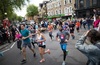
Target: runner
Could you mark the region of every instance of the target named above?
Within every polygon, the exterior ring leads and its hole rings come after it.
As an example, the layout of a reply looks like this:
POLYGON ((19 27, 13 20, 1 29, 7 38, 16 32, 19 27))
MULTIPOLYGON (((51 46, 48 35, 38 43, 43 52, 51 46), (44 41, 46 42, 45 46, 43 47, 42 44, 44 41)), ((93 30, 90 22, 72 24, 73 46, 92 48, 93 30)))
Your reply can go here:
POLYGON ((65 24, 66 22, 65 23, 64 21, 62 26, 64 31, 69 32, 69 24, 65 24))
POLYGON ((52 41, 52 37, 55 37, 52 35, 53 27, 50 23, 49 23, 48 27, 49 35, 52 41))
POLYGON ((70 33, 72 37, 72 39, 75 39, 74 30, 75 26, 74 22, 70 22, 69 26, 70 30, 70 33))
POLYGON ((76 23, 76 29, 79 34, 80 23, 78 20, 76 23))
POLYGON ((45 60, 43 55, 47 53, 50 54, 50 50, 49 49, 46 51, 45 52, 46 44, 45 43, 46 39, 44 35, 42 34, 40 29, 38 29, 37 32, 37 41, 39 46, 39 50, 41 58, 40 63, 44 62, 45 60))
POLYGON ((33 35, 32 36, 30 39, 33 46, 35 49, 36 39, 36 33, 35 35, 36 31, 37 30, 33 29, 33 28, 32 24, 31 26, 28 27, 30 28, 28 28, 30 32, 30 34, 35 34, 33 35))
POLYGON ((23 24, 21 24, 21 28, 22 30, 21 31, 23 42, 22 52, 23 56, 23 60, 21 62, 23 63, 21 64, 26 63, 26 47, 28 46, 33 53, 34 58, 36 56, 36 52, 35 54, 34 49, 32 49, 30 41, 30 38, 29 37, 33 35, 29 35, 29 32, 26 28, 25 30, 25 25, 23 24))
POLYGON ((69 33, 64 31, 62 27, 60 25, 59 30, 59 32, 57 34, 56 39, 59 43, 60 41, 60 45, 64 55, 63 56, 63 61, 62 65, 65 65, 65 61, 67 54, 68 50, 66 50, 68 41, 70 36, 70 34, 69 33))

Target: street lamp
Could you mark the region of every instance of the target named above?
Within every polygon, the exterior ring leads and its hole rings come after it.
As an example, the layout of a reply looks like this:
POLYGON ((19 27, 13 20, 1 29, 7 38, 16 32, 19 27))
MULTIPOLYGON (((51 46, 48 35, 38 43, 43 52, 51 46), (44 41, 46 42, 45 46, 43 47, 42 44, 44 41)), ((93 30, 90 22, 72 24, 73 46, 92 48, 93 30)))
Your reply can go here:
POLYGON ((7 17, 7 13, 5 11, 4 16, 5 19, 7 17))
POLYGON ((4 14, 7 15, 6 11, 4 14))

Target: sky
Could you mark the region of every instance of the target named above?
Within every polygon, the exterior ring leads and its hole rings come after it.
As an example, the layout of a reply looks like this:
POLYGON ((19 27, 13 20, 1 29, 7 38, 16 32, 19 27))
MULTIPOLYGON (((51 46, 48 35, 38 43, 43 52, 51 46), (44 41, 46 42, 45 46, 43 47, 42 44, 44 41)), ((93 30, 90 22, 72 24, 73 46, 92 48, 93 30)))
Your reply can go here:
POLYGON ((22 7, 22 10, 15 10, 15 13, 19 16, 23 16, 23 18, 26 14, 26 9, 29 4, 34 4, 34 5, 38 6, 40 5, 38 4, 43 2, 43 0, 30 0, 30 2, 29 3, 28 2, 26 6, 22 7))

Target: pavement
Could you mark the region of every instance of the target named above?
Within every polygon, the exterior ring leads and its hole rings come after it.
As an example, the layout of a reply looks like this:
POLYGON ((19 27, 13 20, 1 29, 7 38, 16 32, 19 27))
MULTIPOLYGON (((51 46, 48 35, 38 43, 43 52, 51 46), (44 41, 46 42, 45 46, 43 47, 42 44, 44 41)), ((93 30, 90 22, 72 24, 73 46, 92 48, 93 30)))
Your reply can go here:
MULTIPOLYGON (((46 41, 46 49, 50 49, 51 53, 50 55, 48 54, 44 55, 44 56, 46 60, 44 63, 41 63, 39 62, 41 58, 40 57, 38 49, 38 48, 37 44, 35 50, 37 55, 36 56, 34 59, 32 52, 27 48, 26 50, 27 52, 27 63, 23 64, 26 65, 61 65, 63 60, 63 54, 59 44, 60 43, 56 41, 54 37, 53 41, 51 41, 47 32, 44 33, 44 34, 47 40, 46 41)), ((66 64, 69 65, 85 65, 87 60, 86 56, 84 55, 79 51, 75 48, 75 44, 79 38, 86 30, 82 29, 80 32, 80 34, 78 34, 75 30, 75 36, 76 36, 74 40, 70 39, 69 43, 68 44, 68 48, 69 52, 67 57, 66 60, 66 64)), ((2 57, 0 57, 0 65, 20 65, 21 63, 22 58, 22 54, 21 54, 19 49, 17 49, 17 47, 16 43, 13 43, 9 45, 2 49, 3 52, 4 50, 4 56, 2 57)), ((53 33, 53 34, 55 37, 58 30, 55 30, 53 33)))

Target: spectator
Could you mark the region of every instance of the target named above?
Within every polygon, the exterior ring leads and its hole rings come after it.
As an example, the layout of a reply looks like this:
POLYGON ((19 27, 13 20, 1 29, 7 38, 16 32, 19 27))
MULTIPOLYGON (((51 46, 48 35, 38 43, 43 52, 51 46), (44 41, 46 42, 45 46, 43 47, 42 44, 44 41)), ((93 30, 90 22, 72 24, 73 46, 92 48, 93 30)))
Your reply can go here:
POLYGON ((91 22, 90 18, 88 18, 87 21, 88 30, 90 30, 90 26, 92 21, 91 22))
POLYGON ((12 30, 11 28, 13 39, 14 42, 15 40, 15 33, 16 35, 15 31, 17 31, 15 26, 13 26, 12 30))
POLYGON ((85 35, 81 37, 76 44, 76 48, 88 57, 88 60, 87 65, 100 65, 100 33, 97 31, 93 29, 88 31, 86 32, 88 33, 84 34, 85 35), (89 40, 91 44, 84 44, 86 39, 88 39, 88 42, 89 40))
POLYGON ((94 21, 93 26, 96 30, 97 29, 99 25, 100 21, 100 17, 98 15, 96 18, 96 21, 94 21))

